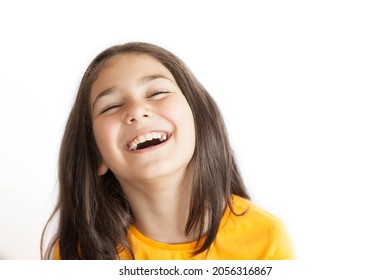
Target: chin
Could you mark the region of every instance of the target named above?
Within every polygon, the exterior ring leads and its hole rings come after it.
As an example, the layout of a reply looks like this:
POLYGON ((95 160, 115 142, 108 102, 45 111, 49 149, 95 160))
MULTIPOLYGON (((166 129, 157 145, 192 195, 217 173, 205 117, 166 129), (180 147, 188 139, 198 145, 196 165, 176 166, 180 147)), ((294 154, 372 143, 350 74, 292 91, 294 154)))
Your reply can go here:
POLYGON ((148 182, 154 182, 163 181, 170 178, 174 180, 185 176, 188 165, 188 164, 183 165, 179 166, 167 166, 167 164, 162 164, 164 165, 158 165, 150 166, 143 168, 137 172, 136 177, 136 181, 143 182, 141 181, 148 182))

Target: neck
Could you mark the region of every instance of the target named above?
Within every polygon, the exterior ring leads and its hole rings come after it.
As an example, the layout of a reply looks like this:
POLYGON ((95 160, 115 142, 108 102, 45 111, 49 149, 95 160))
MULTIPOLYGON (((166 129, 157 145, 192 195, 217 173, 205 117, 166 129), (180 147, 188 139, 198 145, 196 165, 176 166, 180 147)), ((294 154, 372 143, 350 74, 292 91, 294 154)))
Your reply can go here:
POLYGON ((159 242, 173 244, 190 242, 196 239, 192 236, 185 235, 185 227, 187 222, 191 197, 192 182, 186 171, 181 173, 172 175, 156 180, 152 180, 127 183, 128 182, 121 182, 123 190, 130 204, 135 216, 135 225, 140 232, 152 239, 159 242))

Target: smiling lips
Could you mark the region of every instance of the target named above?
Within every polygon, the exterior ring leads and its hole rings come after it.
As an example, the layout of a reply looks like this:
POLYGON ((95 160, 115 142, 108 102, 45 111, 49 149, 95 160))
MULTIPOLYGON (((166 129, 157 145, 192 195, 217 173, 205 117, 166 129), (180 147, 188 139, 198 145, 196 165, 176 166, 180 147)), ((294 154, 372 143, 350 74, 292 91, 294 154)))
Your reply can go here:
POLYGON ((168 136, 166 132, 159 131, 157 132, 151 132, 140 135, 132 139, 127 145, 128 150, 132 151, 137 150, 144 149, 149 147, 158 145, 164 142, 168 139, 168 136))

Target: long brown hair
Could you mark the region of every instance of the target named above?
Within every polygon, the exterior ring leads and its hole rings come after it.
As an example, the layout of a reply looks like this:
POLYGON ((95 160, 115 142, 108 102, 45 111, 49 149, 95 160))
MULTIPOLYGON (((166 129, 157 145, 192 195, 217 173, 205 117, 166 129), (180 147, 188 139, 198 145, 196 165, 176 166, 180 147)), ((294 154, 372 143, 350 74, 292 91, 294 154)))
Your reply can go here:
POLYGON ((120 249, 131 250, 128 240, 128 229, 135 219, 132 210, 115 176, 109 171, 103 176, 98 176, 98 169, 102 159, 94 139, 92 128, 90 97, 91 88, 101 70, 112 57, 131 52, 138 52, 150 55, 157 59, 171 72, 184 95, 193 113, 196 133, 196 147, 190 164, 194 169, 193 188, 186 229, 187 234, 195 230, 199 243, 205 231, 205 238, 196 254, 206 251, 215 239, 225 206, 232 208, 231 199, 232 194, 247 198, 248 197, 231 148, 221 114, 216 104, 206 90, 182 61, 172 53, 158 46, 140 42, 136 42, 111 47, 99 54, 91 63, 84 74, 66 126, 60 150, 58 174, 59 178, 59 199, 49 222, 59 213, 59 226, 58 231, 47 248, 43 249, 43 242, 47 224, 42 235, 41 246, 42 258, 51 258, 55 244, 59 246, 61 259, 116 259, 120 249))

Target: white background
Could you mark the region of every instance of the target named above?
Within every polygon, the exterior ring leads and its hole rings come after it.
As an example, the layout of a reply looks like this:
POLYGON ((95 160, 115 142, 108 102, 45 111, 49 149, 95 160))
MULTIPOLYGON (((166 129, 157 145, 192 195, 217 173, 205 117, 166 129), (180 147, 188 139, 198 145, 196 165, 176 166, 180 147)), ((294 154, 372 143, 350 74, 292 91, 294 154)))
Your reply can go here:
POLYGON ((345 261, 388 258, 390 229, 388 220, 390 211, 387 192, 390 181, 390 85, 390 29, 389 10, 384 1, 113 1, 9 1, 0 5, 0 259, 38 259, 41 231, 52 210, 57 192, 56 176, 58 152, 63 130, 81 78, 89 62, 102 50, 113 45, 130 41, 146 41, 166 48, 182 58, 215 99, 223 113, 233 147, 249 191, 255 203, 282 219, 291 233, 299 260, 320 260, 339 259, 345 261))

